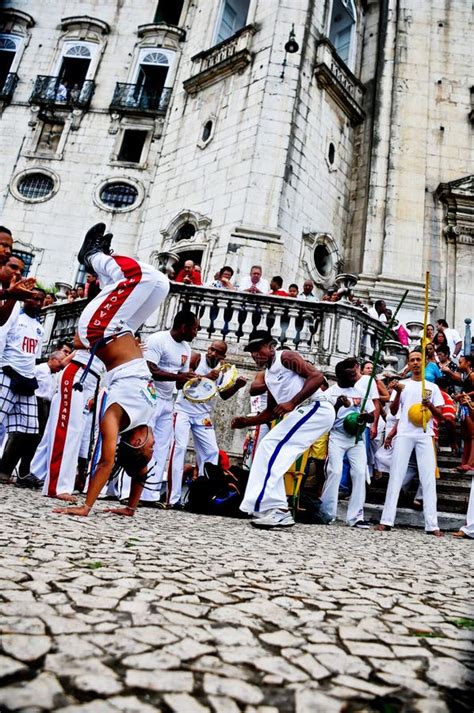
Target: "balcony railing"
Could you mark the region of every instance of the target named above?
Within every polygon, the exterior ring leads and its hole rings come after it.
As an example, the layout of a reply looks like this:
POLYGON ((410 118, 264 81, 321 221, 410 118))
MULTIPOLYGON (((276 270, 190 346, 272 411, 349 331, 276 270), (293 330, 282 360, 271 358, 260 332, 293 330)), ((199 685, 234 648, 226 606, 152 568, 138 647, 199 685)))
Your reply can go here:
POLYGON ((30 103, 53 108, 69 108, 88 109, 95 87, 95 82, 92 80, 86 80, 80 85, 76 85, 69 87, 63 84, 58 77, 38 75, 30 99, 30 103))
POLYGON ((168 107, 170 100, 171 92, 171 88, 165 88, 158 90, 134 84, 117 83, 110 106, 111 110, 128 113, 155 114, 164 114, 168 107))
POLYGON ((338 55, 334 47, 328 39, 324 39, 318 42, 316 64, 314 72, 319 86, 325 89, 351 120, 352 125, 358 125, 365 119, 365 113, 361 106, 365 87, 352 73, 338 55))
POLYGON ((252 39, 256 29, 254 25, 247 25, 230 37, 211 48, 192 57, 192 61, 197 64, 197 73, 183 83, 184 88, 188 93, 193 94, 221 79, 235 73, 241 73, 251 62, 253 56, 251 52, 252 39))
POLYGON ((11 101, 11 99, 18 81, 18 75, 15 73, 8 73, 2 86, 0 86, 0 101, 7 102, 11 101))
MULTIPOLYGON (((347 301, 331 302, 311 301, 183 285, 171 282, 170 295, 155 315, 150 318, 142 330, 144 334, 170 328, 176 312, 185 307, 194 310, 200 319, 200 330, 193 345, 198 349, 206 349, 211 339, 225 339, 234 358, 244 364, 249 362, 249 357, 242 351, 254 329, 270 329, 281 347, 297 350, 332 375, 336 363, 348 356, 354 355, 371 358, 384 330, 384 325, 347 301)), ((52 306, 45 311, 45 341, 49 343, 48 352, 58 340, 72 339, 81 312, 85 304, 84 300, 52 306)), ((407 349, 395 340, 386 343, 384 364, 398 372, 405 365, 407 349)))

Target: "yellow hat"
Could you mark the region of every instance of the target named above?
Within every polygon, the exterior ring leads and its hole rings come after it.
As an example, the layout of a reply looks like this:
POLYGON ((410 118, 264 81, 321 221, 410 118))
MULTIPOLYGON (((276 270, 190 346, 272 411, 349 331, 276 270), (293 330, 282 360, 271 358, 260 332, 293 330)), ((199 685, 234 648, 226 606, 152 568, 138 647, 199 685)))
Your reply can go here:
POLYGON ((411 406, 408 411, 408 418, 413 425, 417 427, 423 427, 423 413, 425 413, 425 421, 427 424, 432 417, 431 411, 420 403, 416 403, 411 406))

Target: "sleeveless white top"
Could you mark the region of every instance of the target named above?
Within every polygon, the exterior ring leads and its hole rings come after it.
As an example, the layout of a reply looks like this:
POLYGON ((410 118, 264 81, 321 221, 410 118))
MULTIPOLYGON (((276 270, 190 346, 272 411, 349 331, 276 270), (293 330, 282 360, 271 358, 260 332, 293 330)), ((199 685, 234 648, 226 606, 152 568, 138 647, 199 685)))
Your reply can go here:
POLYGON ((281 356, 282 352, 275 352, 275 359, 271 367, 265 370, 265 382, 268 389, 277 404, 288 402, 301 390, 305 382, 304 378, 284 366, 281 361, 281 356))

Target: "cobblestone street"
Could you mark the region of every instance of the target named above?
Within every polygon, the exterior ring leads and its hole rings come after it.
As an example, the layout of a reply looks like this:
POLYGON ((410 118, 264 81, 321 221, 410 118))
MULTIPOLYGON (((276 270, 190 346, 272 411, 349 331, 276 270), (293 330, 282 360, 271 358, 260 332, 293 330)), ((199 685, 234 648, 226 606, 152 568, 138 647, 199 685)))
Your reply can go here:
POLYGON ((343 526, 299 526, 284 532, 255 532, 247 522, 195 516, 185 513, 141 510, 133 520, 101 514, 102 502, 88 519, 74 519, 51 514, 54 501, 8 486, 1 486, 1 595, 0 709, 10 711, 62 710, 97 713, 162 711, 168 713, 311 713, 345 711, 425 712, 472 711, 474 612, 472 578, 474 542, 431 538, 420 531, 399 530, 389 533, 350 530, 343 526))

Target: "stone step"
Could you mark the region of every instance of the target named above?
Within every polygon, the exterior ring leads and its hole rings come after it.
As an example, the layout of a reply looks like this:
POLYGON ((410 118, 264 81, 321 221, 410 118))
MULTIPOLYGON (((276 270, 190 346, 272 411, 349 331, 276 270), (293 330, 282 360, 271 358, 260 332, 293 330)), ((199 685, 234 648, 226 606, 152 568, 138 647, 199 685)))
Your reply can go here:
MULTIPOLYGON (((406 508, 399 508, 397 511, 396 526, 406 526, 424 529, 424 522, 423 513, 406 508)), ((465 524, 465 514, 449 512, 440 510, 438 512, 438 520, 440 529, 446 531, 457 531, 461 526, 465 524)), ((364 507, 364 515, 367 520, 374 524, 379 522, 383 509, 383 505, 371 503, 367 503, 364 507)), ((344 520, 347 512, 347 501, 341 501, 338 506, 338 518, 344 520)))

